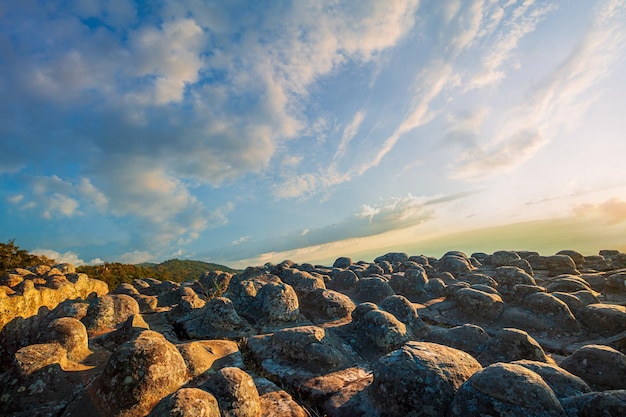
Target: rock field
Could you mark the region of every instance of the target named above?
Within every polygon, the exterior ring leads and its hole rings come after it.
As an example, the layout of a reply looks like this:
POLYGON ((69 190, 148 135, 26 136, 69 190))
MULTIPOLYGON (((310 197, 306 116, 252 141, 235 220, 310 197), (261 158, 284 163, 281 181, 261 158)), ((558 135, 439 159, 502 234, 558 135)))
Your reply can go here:
POLYGON ((225 417, 272 416, 394 417, 407 416, 626 416, 626 254, 607 249, 591 257, 566 249, 549 257, 526 251, 498 251, 492 254, 451 251, 439 259, 390 252, 370 263, 339 257, 331 267, 290 262, 248 268, 237 276, 222 272, 205 273, 199 280, 181 284, 145 278, 122 284, 110 293, 105 283, 76 273, 72 264, 18 269, 0 279, 0 416, 221 416, 225 417))

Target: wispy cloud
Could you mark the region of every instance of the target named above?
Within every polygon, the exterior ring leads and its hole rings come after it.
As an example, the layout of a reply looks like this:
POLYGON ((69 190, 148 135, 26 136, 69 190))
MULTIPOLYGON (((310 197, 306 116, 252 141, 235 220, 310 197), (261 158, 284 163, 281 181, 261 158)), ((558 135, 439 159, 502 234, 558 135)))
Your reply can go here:
POLYGON ((363 204, 352 214, 339 222, 320 227, 294 230, 287 234, 262 240, 238 240, 234 251, 222 250, 211 254, 212 258, 224 259, 230 261, 254 256, 260 253, 277 252, 282 252, 301 248, 314 247, 352 239, 369 237, 386 232, 404 229, 430 221, 436 217, 434 206, 447 203, 474 195, 476 190, 449 195, 430 197, 419 197, 409 194, 402 197, 391 198, 378 204, 363 204))
POLYGON ((599 218, 604 223, 608 225, 616 225, 623 222, 626 222, 626 201, 620 198, 615 197, 598 204, 581 204, 575 205, 572 209, 575 215, 581 217, 586 217, 599 218))
POLYGON ((452 166, 452 178, 471 180, 479 180, 508 171, 520 165, 535 155, 537 151, 552 140, 556 131, 573 127, 597 96, 590 93, 592 87, 609 74, 614 62, 619 56, 625 45, 626 33, 622 23, 626 17, 626 4, 618 1, 610 1, 597 8, 593 24, 558 68, 530 94, 528 99, 512 112, 501 129, 501 133, 489 144, 475 148, 463 154, 452 166))

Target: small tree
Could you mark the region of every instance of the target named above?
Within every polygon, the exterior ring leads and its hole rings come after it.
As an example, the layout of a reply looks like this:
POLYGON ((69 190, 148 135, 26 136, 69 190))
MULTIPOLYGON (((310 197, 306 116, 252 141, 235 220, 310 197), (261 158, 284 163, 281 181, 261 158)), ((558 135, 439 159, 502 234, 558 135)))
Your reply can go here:
POLYGON ((38 256, 30 254, 27 250, 21 249, 15 244, 15 239, 11 239, 6 243, 0 243, 0 275, 4 275, 16 268, 27 268, 38 265, 43 264, 51 265, 55 263, 55 261, 44 256, 38 256))

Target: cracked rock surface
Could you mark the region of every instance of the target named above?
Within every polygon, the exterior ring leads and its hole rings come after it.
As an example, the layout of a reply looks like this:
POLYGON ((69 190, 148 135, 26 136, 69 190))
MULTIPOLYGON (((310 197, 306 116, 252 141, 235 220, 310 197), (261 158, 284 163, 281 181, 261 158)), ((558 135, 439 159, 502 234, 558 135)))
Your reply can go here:
POLYGON ((367 262, 340 256, 331 266, 284 262, 251 267, 236 275, 213 270, 185 283, 162 282, 146 277, 125 283, 110 292, 105 283, 77 273, 71 264, 17 269, 0 279, 0 415, 12 416, 288 416, 398 417, 403 416, 626 416, 626 254, 610 250, 589 257, 570 249, 546 257, 535 252, 503 250, 491 254, 450 251, 440 258, 392 252, 367 262))

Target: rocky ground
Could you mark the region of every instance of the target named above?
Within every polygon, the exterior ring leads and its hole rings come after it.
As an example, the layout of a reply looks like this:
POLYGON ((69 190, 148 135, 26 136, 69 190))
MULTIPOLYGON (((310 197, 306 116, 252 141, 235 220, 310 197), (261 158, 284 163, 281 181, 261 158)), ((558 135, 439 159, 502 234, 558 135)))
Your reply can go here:
POLYGON ((332 267, 287 262, 247 268, 242 274, 206 273, 197 281, 179 284, 147 278, 121 285, 109 294, 104 283, 76 273, 70 264, 14 271, 0 280, 0 415, 24 416, 496 416, 625 416, 626 408, 626 254, 608 250, 591 257, 570 250, 546 257, 533 252, 498 251, 492 254, 449 252, 440 259, 391 252, 369 263, 339 257, 332 267))

